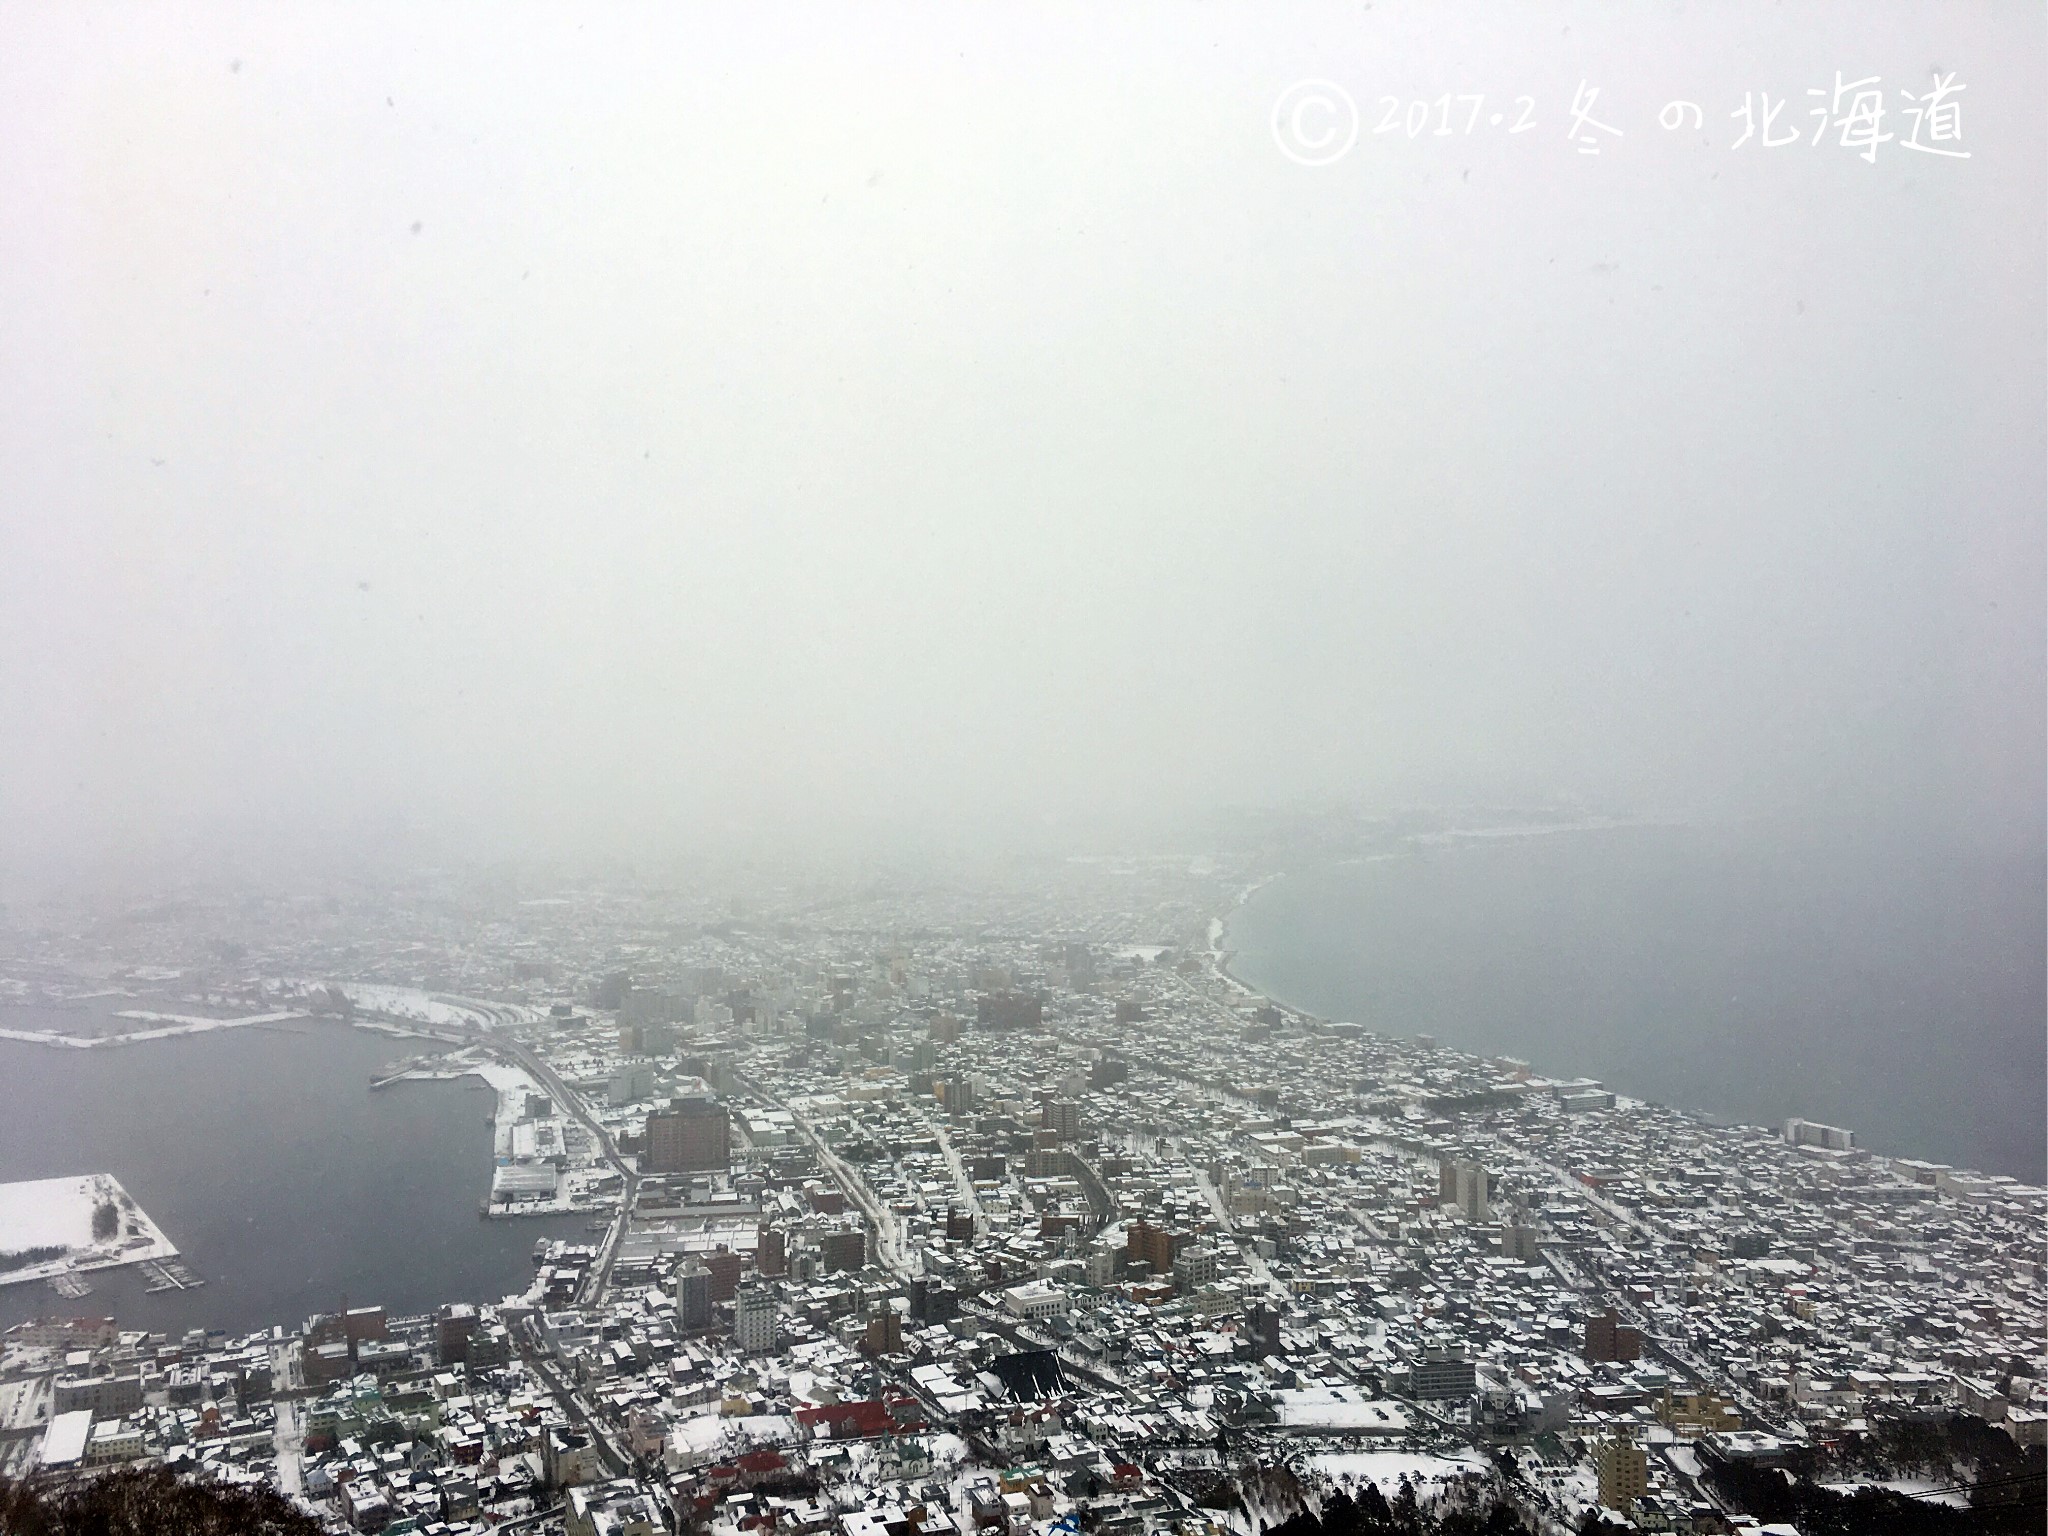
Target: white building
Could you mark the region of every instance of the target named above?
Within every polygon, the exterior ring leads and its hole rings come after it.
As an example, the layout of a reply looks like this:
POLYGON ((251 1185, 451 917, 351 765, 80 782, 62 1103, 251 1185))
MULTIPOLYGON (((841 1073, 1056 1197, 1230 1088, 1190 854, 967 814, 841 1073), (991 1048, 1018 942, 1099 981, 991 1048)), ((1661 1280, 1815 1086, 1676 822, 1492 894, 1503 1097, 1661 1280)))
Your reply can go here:
POLYGON ((55 1415, 47 1426, 38 1459, 38 1465, 43 1468, 76 1468, 83 1461, 88 1445, 94 1415, 90 1409, 78 1409, 55 1415))
POLYGON ((774 1293, 766 1287, 756 1284, 745 1284, 736 1289, 734 1301, 735 1313, 734 1338, 737 1348, 744 1353, 771 1352, 777 1345, 776 1302, 774 1293))
POLYGON ((1848 1129, 1805 1120, 1794 1117, 1785 1123, 1783 1139, 1792 1146, 1813 1146, 1832 1151, 1848 1152, 1854 1149, 1854 1135, 1848 1129))
POLYGON ((1064 1289, 1047 1281, 1039 1280, 1008 1288, 1002 1293, 1005 1308, 1014 1316, 1030 1320, 1037 1320, 1066 1314, 1069 1309, 1069 1300, 1064 1289))

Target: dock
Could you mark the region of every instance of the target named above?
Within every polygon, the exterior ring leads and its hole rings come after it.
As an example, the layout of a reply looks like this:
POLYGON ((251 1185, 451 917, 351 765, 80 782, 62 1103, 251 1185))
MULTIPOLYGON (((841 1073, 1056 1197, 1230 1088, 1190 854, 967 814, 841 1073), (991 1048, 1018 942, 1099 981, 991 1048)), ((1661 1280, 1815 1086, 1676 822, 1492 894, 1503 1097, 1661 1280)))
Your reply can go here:
POLYGON ((139 1266, 145 1278, 145 1291, 152 1294, 170 1291, 181 1291, 200 1287, 206 1282, 189 1268, 180 1258, 145 1260, 139 1266))

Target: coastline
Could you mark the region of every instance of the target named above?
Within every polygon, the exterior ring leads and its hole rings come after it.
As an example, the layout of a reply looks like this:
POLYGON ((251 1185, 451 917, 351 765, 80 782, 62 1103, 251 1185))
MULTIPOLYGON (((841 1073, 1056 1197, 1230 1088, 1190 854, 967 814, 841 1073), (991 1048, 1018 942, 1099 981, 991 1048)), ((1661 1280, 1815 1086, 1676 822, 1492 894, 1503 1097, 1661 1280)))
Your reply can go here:
MULTIPOLYGON (((1420 834, 1404 837, 1399 847, 1312 862, 1307 866, 1272 870, 1239 886, 1226 908, 1209 918, 1208 968, 1216 982, 1242 997, 1255 1000, 1299 1021, 1325 1026, 1340 1020, 1292 1001, 1239 972, 1242 949, 1232 941, 1232 930, 1254 898, 1285 879, 1302 877, 1311 870, 1335 869, 1411 858, 1425 849, 1553 837, 1564 832, 1695 827, 1689 819, 1591 820, 1565 824, 1420 834)), ((1856 1149, 1879 1159, 1923 1163, 1968 1177, 2012 1180, 2024 1189, 2044 1187, 2024 1166, 2000 1168, 2001 1158, 1983 1155, 1990 1149, 1917 1144, 1912 1136, 1885 1135, 1897 1129, 1880 1114, 1830 1115, 1827 1107, 1795 1100, 1784 1117, 1856 1125, 1871 1117, 1879 1122, 1877 1145, 1857 1134, 1856 1149)), ((1705 1109, 1693 1095, 1668 1090, 1645 1091, 1625 1072, 1595 1061, 1579 1076, 1562 1080, 1596 1082, 1620 1100, 1656 1106, 1705 1127, 1743 1127, 1780 1135, 1786 1121, 1769 1112, 1705 1109)), ((1518 1042, 1484 1048, 1459 1044, 1446 1037, 1439 1046, 1479 1063, 1502 1054, 1532 1058, 1529 1046, 1518 1042)), ((1730 1094, 1740 1097, 1743 1085, 1732 1081, 1730 1094)), ((1427 1032, 1432 1026, 1426 1019, 1415 1026, 1427 1032)))

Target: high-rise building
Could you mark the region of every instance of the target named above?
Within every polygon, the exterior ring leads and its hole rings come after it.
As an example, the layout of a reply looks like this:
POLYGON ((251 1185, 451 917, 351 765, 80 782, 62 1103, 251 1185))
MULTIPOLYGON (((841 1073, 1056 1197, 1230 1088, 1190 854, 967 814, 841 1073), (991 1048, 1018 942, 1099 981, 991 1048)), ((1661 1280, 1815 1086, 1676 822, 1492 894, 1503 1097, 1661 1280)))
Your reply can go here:
POLYGON ((436 1358, 443 1367, 469 1361, 470 1343, 478 1321, 477 1309, 469 1303, 455 1303, 443 1306, 436 1320, 436 1358))
POLYGON ((1598 1485, 1598 1495, 1601 1506, 1627 1513, 1647 1491, 1647 1457, 1644 1449, 1625 1438, 1616 1437, 1601 1441, 1595 1447, 1593 1457, 1598 1485))
POLYGON ((937 1085, 940 1099, 948 1114, 956 1119, 973 1113, 975 1102, 974 1086, 971 1078, 963 1074, 942 1081, 937 1085))
POLYGON ((647 1118, 643 1171, 660 1173, 722 1170, 729 1167, 729 1119, 726 1109, 714 1101, 700 1098, 673 1101, 667 1109, 650 1113, 647 1118))
POLYGON ((1488 1219, 1489 1201, 1489 1175, 1483 1166, 1469 1159, 1447 1158, 1440 1164, 1440 1200, 1457 1206, 1472 1223, 1483 1223, 1488 1219))
POLYGON ((1140 1220, 1130 1223, 1126 1230, 1126 1244, 1127 1264, 1146 1263, 1156 1277, 1170 1275, 1177 1246, 1175 1236, 1164 1229, 1140 1220))
POLYGON ((780 1228, 763 1221, 757 1230, 756 1270, 766 1278, 781 1278, 786 1270, 786 1239, 780 1228))
POLYGON ((742 1257, 721 1245, 715 1251, 704 1258, 703 1262, 709 1276, 710 1298, 714 1304, 732 1300, 736 1294, 743 1266, 742 1257))
POLYGON ((1245 1318, 1246 1332, 1251 1352, 1261 1358, 1281 1354, 1280 1314, 1277 1308, 1264 1301, 1253 1303, 1247 1310, 1245 1318))
POLYGON ((824 1231, 819 1240, 819 1249, 825 1272, 848 1271, 856 1272, 864 1267, 866 1260, 866 1233, 858 1227, 824 1231))
POLYGON ((901 1317, 892 1306, 882 1305, 870 1314, 863 1342, 863 1350, 871 1356, 898 1352, 902 1347, 901 1317))
POLYGON ((1183 1295, 1190 1295, 1202 1287, 1216 1283, 1219 1273, 1219 1257, 1216 1249, 1206 1244, 1195 1244, 1182 1249, 1172 1261, 1172 1271, 1178 1292, 1183 1295))
POLYGON ((1589 1362, 1607 1362, 1624 1363, 1636 1360, 1641 1353, 1642 1335, 1639 1329, 1621 1323, 1617 1311, 1610 1310, 1587 1319, 1584 1332, 1583 1356, 1589 1362))
POLYGON ((687 1259, 677 1273, 675 1283, 677 1326, 683 1333, 697 1333, 709 1328, 713 1319, 712 1274, 704 1264, 694 1259, 687 1259))
POLYGON ((1500 1232, 1500 1246, 1502 1257, 1521 1263, 1534 1264, 1540 1260, 1537 1228, 1523 1221, 1520 1212, 1510 1210, 1503 1216, 1500 1232))
POLYGON ((1080 1105, 1072 1100, 1050 1098, 1041 1103, 1041 1127, 1051 1132, 1061 1140, 1077 1140, 1080 1136, 1080 1105))
POLYGON ((773 1350, 777 1344, 776 1304, 774 1292, 756 1281, 740 1286, 734 1298, 734 1339, 736 1347, 743 1353, 760 1353, 773 1350))
POLYGON ((1411 1369, 1411 1393, 1418 1399, 1462 1398, 1474 1395, 1477 1385, 1475 1363, 1458 1352, 1431 1348, 1411 1369))

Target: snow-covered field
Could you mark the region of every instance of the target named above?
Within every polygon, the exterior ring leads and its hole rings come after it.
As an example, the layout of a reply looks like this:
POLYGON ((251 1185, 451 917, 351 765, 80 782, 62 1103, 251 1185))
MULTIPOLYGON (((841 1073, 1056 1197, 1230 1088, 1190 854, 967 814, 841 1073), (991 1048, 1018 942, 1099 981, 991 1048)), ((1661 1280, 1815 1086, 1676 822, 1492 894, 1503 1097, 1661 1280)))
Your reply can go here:
POLYGON ((1413 1426, 1413 1416, 1398 1402, 1374 1399, 1349 1387, 1313 1387, 1275 1393, 1280 1422, 1288 1427, 1321 1428, 1385 1434, 1406 1434, 1413 1426))
POLYGON ((147 1259, 174 1257, 178 1251, 111 1175, 92 1174, 0 1184, 0 1255, 57 1246, 66 1252, 31 1265, 0 1270, 0 1285, 42 1280, 70 1271, 113 1267, 147 1259), (106 1240, 95 1240, 92 1230, 93 1213, 102 1202, 112 1202, 120 1211, 120 1231, 106 1240))

